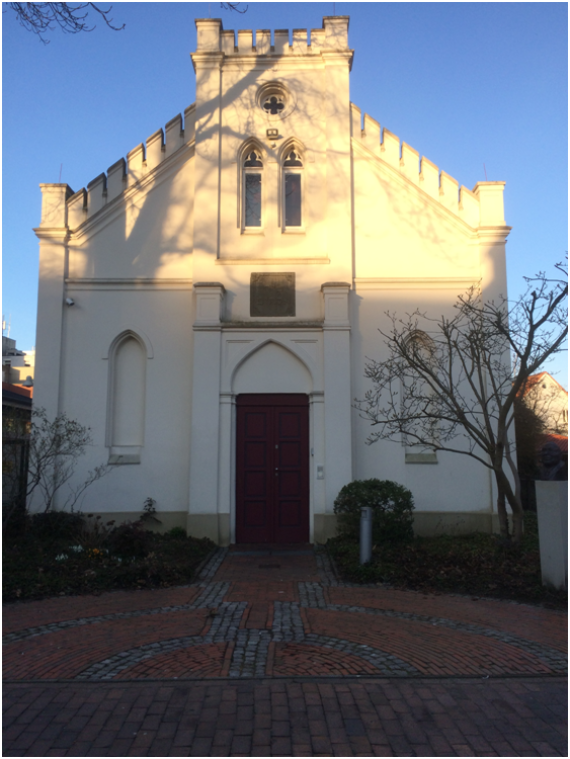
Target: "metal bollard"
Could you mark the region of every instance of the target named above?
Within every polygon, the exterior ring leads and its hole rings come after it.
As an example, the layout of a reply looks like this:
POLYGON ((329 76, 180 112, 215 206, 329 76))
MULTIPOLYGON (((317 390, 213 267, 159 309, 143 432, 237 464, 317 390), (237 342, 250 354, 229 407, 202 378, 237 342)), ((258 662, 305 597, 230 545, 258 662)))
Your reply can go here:
POLYGON ((360 528, 360 565, 370 561, 372 557, 372 507, 364 507, 361 509, 360 528))

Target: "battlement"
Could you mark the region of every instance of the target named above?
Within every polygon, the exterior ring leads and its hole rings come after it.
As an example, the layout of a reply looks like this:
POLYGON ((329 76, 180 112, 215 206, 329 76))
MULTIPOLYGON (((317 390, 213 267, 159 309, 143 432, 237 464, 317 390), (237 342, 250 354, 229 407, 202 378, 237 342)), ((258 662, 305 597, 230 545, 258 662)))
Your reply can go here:
POLYGON ((367 114, 362 118, 361 110, 351 102, 351 136, 360 141, 367 149, 472 227, 505 225, 503 201, 504 182, 479 182, 472 191, 458 183, 455 179, 444 172, 406 143, 401 141, 386 128, 382 128, 378 122, 367 114))
POLYGON ((321 29, 311 29, 275 30, 272 37, 272 30, 237 30, 237 40, 235 30, 224 30, 220 19, 197 19, 197 54, 206 53, 221 53, 230 57, 244 55, 266 56, 270 55, 311 56, 317 55, 325 51, 348 51, 348 36, 349 16, 323 17, 323 25, 321 29))
POLYGON ((67 199, 67 226, 72 230, 77 228, 88 218, 92 216, 151 172, 184 145, 192 142, 195 137, 195 103, 184 110, 184 119, 180 113, 168 122, 165 127, 158 130, 148 137, 146 143, 141 143, 128 153, 126 157, 120 159, 108 168, 107 173, 103 173, 88 183, 87 189, 83 188, 67 199))

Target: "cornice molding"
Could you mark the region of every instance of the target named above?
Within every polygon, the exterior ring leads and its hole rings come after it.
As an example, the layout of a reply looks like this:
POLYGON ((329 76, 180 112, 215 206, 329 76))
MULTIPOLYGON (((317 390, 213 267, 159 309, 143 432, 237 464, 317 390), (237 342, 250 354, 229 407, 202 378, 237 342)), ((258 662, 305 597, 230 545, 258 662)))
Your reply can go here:
POLYGON ((65 278, 65 284, 68 290, 74 290, 137 290, 141 291, 158 290, 177 290, 192 291, 193 287, 193 279, 159 278, 65 278))
POLYGON ((226 56, 224 60, 222 68, 225 70, 255 69, 264 71, 273 69, 278 65, 280 70, 293 70, 324 69, 325 63, 320 55, 316 54, 301 56, 270 54, 272 55, 263 55, 247 54, 245 55, 226 56))
POLYGON ((313 321, 300 321, 287 320, 276 322, 263 321, 255 322, 247 321, 221 322, 222 331, 233 330, 248 332, 264 331, 271 330, 281 332, 301 331, 305 332, 316 331, 322 331, 324 322, 319 320, 313 321))
POLYGON ((66 227, 45 227, 41 226, 33 229, 33 231, 40 240, 50 240, 54 241, 65 242, 69 239, 70 233, 69 229, 66 227))
POLYGON ((215 265, 225 265, 229 266, 240 265, 269 266, 274 265, 278 266, 287 265, 314 265, 318 264, 329 265, 332 261, 327 257, 301 258, 284 257, 282 258, 250 258, 246 259, 236 258, 220 258, 215 261, 215 265))
POLYGON ((379 278, 375 277, 365 278, 354 278, 354 286, 356 290, 422 290, 455 289, 460 288, 461 291, 465 291, 470 287, 479 285, 480 278, 476 277, 401 277, 379 278))

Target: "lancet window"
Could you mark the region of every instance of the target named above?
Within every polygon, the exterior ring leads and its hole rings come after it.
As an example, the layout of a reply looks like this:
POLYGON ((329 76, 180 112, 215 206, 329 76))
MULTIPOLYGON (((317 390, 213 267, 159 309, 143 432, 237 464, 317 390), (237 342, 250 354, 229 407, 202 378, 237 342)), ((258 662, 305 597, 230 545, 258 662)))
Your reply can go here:
POLYGON ((253 148, 251 151, 247 151, 243 164, 243 186, 242 190, 243 204, 243 228, 260 228, 262 225, 262 186, 263 164, 260 152, 253 148))
POLYGON ((302 175, 303 163, 297 151, 293 149, 285 153, 285 158, 283 164, 283 209, 284 229, 290 229, 300 228, 303 226, 302 175))

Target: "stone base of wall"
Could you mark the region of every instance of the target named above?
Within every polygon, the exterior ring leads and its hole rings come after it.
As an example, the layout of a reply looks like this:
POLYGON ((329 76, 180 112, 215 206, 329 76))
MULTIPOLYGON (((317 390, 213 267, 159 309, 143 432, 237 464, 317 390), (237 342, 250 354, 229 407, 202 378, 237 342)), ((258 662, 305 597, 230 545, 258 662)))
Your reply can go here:
MULTIPOLYGON (((186 529, 186 520, 187 514, 184 512, 165 512, 159 511, 156 516, 160 520, 160 524, 149 522, 146 525, 147 528, 157 532, 163 533, 168 531, 174 527, 181 527, 186 529)), ((104 525, 109 521, 114 520, 116 526, 125 522, 135 522, 141 517, 142 511, 130 512, 99 512, 95 511, 90 513, 95 517, 100 516, 104 525)))
POLYGON ((219 514, 186 514, 186 527, 188 535, 198 538, 207 537, 220 546, 228 546, 230 543, 230 517, 229 513, 223 513, 219 514))
MULTIPOLYGON (((498 514, 486 512, 414 512, 414 533, 421 536, 431 536, 443 534, 456 535, 464 535, 474 532, 499 533, 498 514)), ((197 538, 208 537, 219 546, 228 546, 230 542, 230 513, 214 514, 189 514, 185 512, 160 512, 156 514, 162 523, 158 525, 148 524, 149 528, 162 533, 176 527, 183 527, 189 535, 197 538)), ((335 514, 314 514, 314 533, 313 540, 315 544, 323 544, 337 534, 337 518, 335 514)), ((141 512, 93 512, 95 516, 101 516, 103 523, 114 519, 116 524, 128 521, 137 521, 141 512)))
POLYGON ((474 532, 493 533, 499 533, 499 522, 497 513, 483 512, 432 512, 414 512, 414 534, 425 537, 445 534, 450 535, 466 535, 474 532))
MULTIPOLYGON (((497 513, 481 512, 414 512, 414 534, 425 537, 445 534, 452 535, 466 535, 474 532, 493 533, 499 533, 499 522, 497 513)), ((337 534, 337 518, 335 514, 315 514, 314 529, 314 543, 324 543, 337 534)))
POLYGON ((328 539, 337 535, 337 518, 335 514, 314 514, 314 544, 322 544, 326 543, 328 539))

